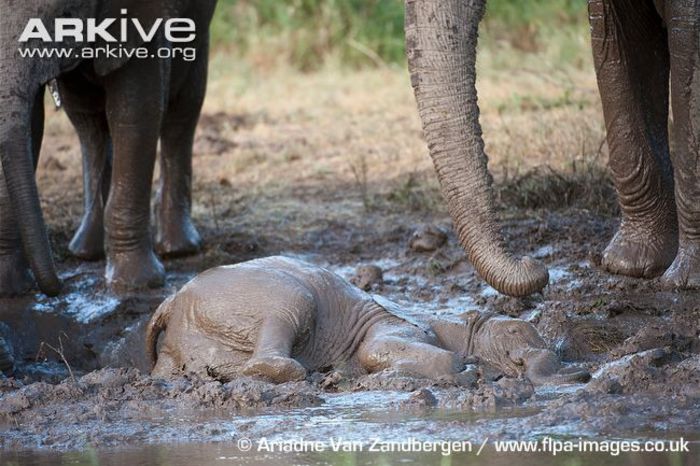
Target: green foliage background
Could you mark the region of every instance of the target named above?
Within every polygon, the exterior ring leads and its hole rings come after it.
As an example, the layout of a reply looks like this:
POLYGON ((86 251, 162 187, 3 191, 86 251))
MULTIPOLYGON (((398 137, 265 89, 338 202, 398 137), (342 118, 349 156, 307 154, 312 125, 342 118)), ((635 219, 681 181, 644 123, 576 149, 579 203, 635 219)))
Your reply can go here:
MULTIPOLYGON (((404 59, 403 24, 404 0, 219 0, 219 6, 212 28, 214 46, 261 65, 282 61, 302 70, 312 70, 333 59, 343 65, 355 67, 402 63, 404 59)), ((534 53, 550 37, 560 38, 583 35, 587 29, 586 0, 490 0, 487 4, 487 13, 482 29, 483 42, 491 45, 505 43, 534 53)))

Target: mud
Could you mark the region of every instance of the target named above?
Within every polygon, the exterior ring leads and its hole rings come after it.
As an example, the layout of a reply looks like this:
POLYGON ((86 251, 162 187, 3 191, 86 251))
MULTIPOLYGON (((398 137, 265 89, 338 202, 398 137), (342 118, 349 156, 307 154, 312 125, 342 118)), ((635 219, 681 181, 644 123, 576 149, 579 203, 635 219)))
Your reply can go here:
POLYGON ((430 252, 435 251, 440 248, 446 243, 448 236, 446 230, 431 224, 418 227, 413 233, 409 241, 409 246, 412 251, 419 252, 430 252))
MULTIPOLYGON (((457 438, 467 430, 472 437, 523 438, 546 434, 569 436, 664 437, 673 434, 691 437, 700 431, 700 313, 694 293, 656 292, 648 282, 610 277, 584 259, 566 267, 544 295, 518 300, 497 295, 475 279, 463 280, 470 266, 461 260, 437 274, 426 262, 436 259, 432 254, 416 254, 408 250, 408 233, 405 243, 396 245, 394 258, 381 263, 385 277, 382 292, 404 306, 414 316, 449 316, 473 308, 496 310, 530 320, 567 361, 585 365, 595 375, 588 385, 534 388, 526 379, 507 378, 493 368, 472 366, 472 378, 461 384, 415 378, 389 371, 353 378, 337 372, 311 374, 305 382, 276 385, 245 378, 226 384, 193 378, 157 379, 148 376, 142 339, 145 324, 160 299, 192 275, 172 272, 168 289, 119 299, 100 287, 96 271, 82 273, 63 298, 51 299, 39 297, 3 302, 7 325, 14 330, 11 339, 18 362, 15 377, 0 382, 1 446, 5 449, 33 449, 80 450, 89 445, 98 448, 151 443, 230 442, 241 436, 287 438, 300 434, 299 425, 314 425, 304 436, 323 439, 333 435, 362 439, 367 427, 362 418, 375 416, 412 421, 414 431, 430 438, 457 438), (81 299, 88 290, 94 295, 91 301, 81 299)), ((389 438, 400 437, 402 431, 393 422, 374 419, 371 431, 389 438)), ((459 255, 452 239, 437 257, 442 260, 459 255)), ((349 279, 355 274, 355 267, 334 267, 349 279)), ((333 267, 312 254, 303 257, 333 267)), ((528 228, 529 222, 513 222, 515 228, 528 228)))
MULTIPOLYGON (((373 208, 367 209, 354 183, 332 183, 321 176, 297 183, 260 189, 245 173, 223 175, 213 160, 225 159, 241 142, 261 140, 232 133, 231 146, 207 148, 211 153, 196 157, 195 220, 206 241, 203 253, 193 257, 166 261, 168 280, 165 289, 117 297, 104 288, 103 263, 86 264, 71 258, 64 249, 79 219, 80 191, 65 193, 65 186, 79 186, 78 147, 61 132, 48 134, 47 147, 70 148, 50 152, 65 169, 42 165, 39 179, 56 181, 41 192, 50 208, 46 212, 66 292, 53 300, 39 295, 0 301, 1 334, 14 348, 15 374, 0 382, 0 449, 5 450, 76 450, 157 444, 164 445, 220 442, 223 446, 243 437, 327 439, 334 436, 365 441, 369 433, 389 440, 405 438, 406 431, 422 439, 527 439, 545 435, 570 437, 665 438, 682 435, 697 440, 700 426, 700 293, 663 291, 652 281, 614 277, 600 270, 600 254, 615 228, 614 220, 590 210, 552 205, 532 210, 501 210, 505 234, 516 254, 530 253, 549 264, 551 280, 544 293, 520 300, 501 296, 477 277, 453 235, 445 210, 397 197, 406 180, 390 180, 391 196, 380 185, 367 187, 378 195, 373 208), (371 289, 398 303, 412 318, 451 317, 475 308, 529 320, 566 362, 584 365, 594 376, 588 384, 534 388, 527 380, 507 378, 492 368, 476 366, 460 384, 414 378, 388 372, 352 378, 338 372, 310 374, 305 382, 277 386, 246 378, 226 384, 184 377, 166 380, 149 377, 143 339, 145 325, 159 302, 199 272, 214 266, 277 254, 291 255, 327 267, 348 279, 367 276, 371 289), (416 225, 428 225, 429 230, 448 232, 446 242, 423 241, 431 247, 415 246, 416 225), (382 282, 361 270, 367 264, 381 269, 382 282)), ((260 125, 255 118, 213 115, 205 117, 202 144, 217 140, 229 125, 260 125)))
POLYGON ((216 440, 216 432, 201 426, 194 427, 186 420, 164 423, 164 417, 176 411, 186 419, 207 416, 207 412, 214 410, 221 413, 238 413, 270 407, 277 409, 304 408, 321 405, 323 401, 309 385, 303 383, 276 385, 243 378, 225 385, 191 378, 177 378, 170 380, 154 379, 141 373, 136 369, 103 369, 75 379, 69 378, 56 385, 40 382, 27 385, 5 381, 1 387, 4 393, 0 406, 6 422, 1 447, 11 449, 23 449, 35 447, 47 447, 63 449, 81 449, 86 445, 103 446, 142 441, 149 442, 157 438, 165 440, 181 436, 181 440, 216 440))
POLYGON ((381 289, 384 282, 383 272, 381 268, 375 265, 364 265, 358 267, 355 274, 350 281, 352 284, 365 291, 370 291, 374 289, 381 289))

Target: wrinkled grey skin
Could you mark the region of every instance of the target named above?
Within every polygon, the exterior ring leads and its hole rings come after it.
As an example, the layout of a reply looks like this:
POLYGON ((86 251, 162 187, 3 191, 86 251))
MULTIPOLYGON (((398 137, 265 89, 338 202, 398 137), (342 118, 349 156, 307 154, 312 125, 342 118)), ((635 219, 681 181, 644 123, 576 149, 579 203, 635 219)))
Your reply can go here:
POLYGON ((471 312, 452 322, 436 321, 425 327, 409 321, 393 303, 365 293, 328 270, 294 259, 277 256, 212 269, 199 275, 159 307, 148 326, 146 344, 154 365, 153 374, 166 377, 181 372, 193 372, 223 380, 230 380, 242 375, 261 376, 276 382, 304 379, 308 371, 324 371, 332 368, 353 369, 375 372, 390 368, 429 378, 445 378, 459 381, 467 359, 475 357, 496 367, 511 376, 526 375, 535 383, 570 383, 588 380, 587 371, 563 369, 557 356, 547 349, 544 342, 532 325, 524 321, 471 312), (158 351, 159 334, 165 333, 158 351))
MULTIPOLYGON (((691 288, 700 287, 700 170, 698 162, 700 133, 700 87, 697 82, 700 71, 700 0, 588 0, 594 59, 603 106, 610 152, 610 166, 619 199, 622 215, 620 227, 603 254, 603 266, 612 273, 649 278, 664 274, 663 281, 672 286, 691 288), (674 118, 673 140, 676 149, 671 158, 668 132, 669 84, 674 118)), ((488 283, 505 295, 524 296, 540 290, 549 282, 545 265, 527 257, 517 259, 506 248, 495 218, 492 179, 488 170, 477 101, 475 64, 478 28, 487 0, 406 0, 406 42, 411 78, 431 155, 459 238, 475 267, 488 283)))
MULTIPOLYGON (((24 294, 33 284, 30 269, 41 290, 48 295, 57 295, 60 289, 42 214, 34 175, 43 136, 43 96, 46 83, 57 77, 66 110, 80 137, 84 160, 85 215, 70 247, 77 256, 89 259, 99 258, 106 252, 108 282, 118 288, 160 287, 164 280, 164 269, 154 252, 150 230, 150 194, 158 140, 162 142, 162 173, 156 215, 158 227, 156 237, 158 250, 166 255, 196 251, 201 241, 190 219, 192 143, 206 88, 208 49, 208 27, 216 4, 216 0, 82 0, 28 1, 0 0, 0 153, 4 182, 0 184, 0 296, 24 294), (156 58, 140 59, 104 57, 84 61, 75 55, 70 58, 32 59, 19 57, 18 39, 30 18, 41 18, 53 34, 54 18, 121 18, 121 9, 127 9, 129 18, 137 18, 148 28, 159 18, 185 17, 193 19, 197 25, 197 40, 181 45, 197 48, 197 60, 189 63, 181 57, 169 60, 156 58)), ((161 33, 150 43, 142 43, 131 26, 127 48, 143 46, 153 55, 158 48, 169 46, 161 33)), ((55 47, 81 49, 89 45, 72 43, 54 44, 33 40, 26 48, 55 47)), ((118 23, 109 31, 118 36, 118 23)))

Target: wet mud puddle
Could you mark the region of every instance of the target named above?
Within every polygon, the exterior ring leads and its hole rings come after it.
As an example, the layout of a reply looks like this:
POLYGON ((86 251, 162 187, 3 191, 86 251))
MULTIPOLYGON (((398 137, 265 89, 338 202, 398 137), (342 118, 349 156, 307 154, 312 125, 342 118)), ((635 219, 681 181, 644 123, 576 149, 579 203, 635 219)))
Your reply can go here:
MULTIPOLYGON (((185 378, 165 381, 149 377, 143 342, 143 328, 160 302, 193 276, 186 273, 170 275, 166 289, 118 298, 101 287, 100 266, 87 266, 63 277, 67 290, 60 299, 34 298, 1 301, 3 326, 0 330, 12 342, 18 365, 16 379, 0 380, 0 463, 133 464, 223 464, 275 464, 273 454, 241 451, 238 441, 330 440, 399 442, 409 437, 422 441, 471 441, 477 447, 482 440, 557 438, 669 439, 681 436, 697 440, 700 427, 700 364, 697 315, 687 309, 695 300, 650 298, 639 291, 606 299, 620 303, 601 310, 601 298, 576 291, 592 280, 590 267, 555 267, 549 295, 524 303, 505 300, 484 287, 476 291, 450 287, 458 271, 438 280, 411 271, 401 257, 378 263, 384 274, 381 286, 373 290, 399 304, 409 317, 456 315, 473 308, 490 308, 532 321, 567 360, 587 366, 595 376, 589 384, 534 388, 525 380, 486 375, 473 387, 457 387, 390 373, 329 381, 329 374, 314 374, 305 382, 277 385, 245 378, 227 384, 185 378), (589 305, 593 313, 580 310, 589 305)), ((372 464, 365 452, 324 452, 300 455, 297 464, 372 464)), ((440 457, 407 454, 402 457, 409 464, 442 464, 440 457)), ((523 464, 548 464, 548 456, 535 455, 521 459, 523 464)), ((335 272, 352 279, 355 267, 334 267, 335 272)), ((500 456, 491 451, 487 464, 498 464, 500 456)), ((608 457, 598 464, 623 464, 608 457)), ((310 255, 304 259, 328 266, 310 255)))
MULTIPOLYGON (((228 419, 222 419, 220 413, 202 412, 183 415, 177 421, 186 423, 200 432, 196 435, 184 428, 179 436, 170 435, 170 442, 163 429, 153 428, 159 422, 162 428, 176 420, 159 420, 149 427, 158 437, 138 439, 137 446, 103 446, 82 448, 74 451, 50 450, 24 450, 0 452, 0 461, 5 464, 138 465, 165 464, 175 466, 232 464, 257 465, 291 464, 302 465, 338 465, 411 464, 429 466, 442 466, 446 464, 511 465, 514 459, 521 465, 594 464, 608 466, 646 466, 650 464, 692 464, 700 446, 700 436, 690 437, 682 433, 669 432, 642 436, 632 433, 615 439, 672 441, 682 436, 690 441, 691 453, 668 452, 649 455, 624 454, 620 455, 563 453, 554 456, 547 452, 520 454, 498 452, 495 442, 501 438, 510 437, 508 420, 518 420, 522 426, 527 426, 528 418, 542 412, 542 406, 509 408, 490 414, 479 414, 447 409, 393 409, 392 406, 404 406, 412 395, 378 391, 328 396, 323 406, 297 409, 266 409, 261 412, 233 415, 228 419), (417 443, 437 445, 437 451, 429 453, 419 451, 417 443)), ((567 434, 566 429, 550 428, 547 434, 561 440, 581 438, 567 434)), ((525 437, 519 439, 541 439, 544 432, 536 428, 525 437)))

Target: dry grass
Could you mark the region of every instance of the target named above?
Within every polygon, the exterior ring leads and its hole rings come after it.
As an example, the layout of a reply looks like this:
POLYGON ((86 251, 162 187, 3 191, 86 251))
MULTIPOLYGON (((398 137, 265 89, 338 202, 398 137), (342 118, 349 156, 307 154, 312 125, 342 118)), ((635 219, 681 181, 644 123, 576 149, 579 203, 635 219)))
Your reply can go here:
MULTIPOLYGON (((417 189, 436 188, 407 74, 403 69, 387 68, 353 72, 331 67, 314 74, 301 74, 289 69, 277 69, 261 77, 216 61, 218 68, 207 106, 207 113, 226 112, 238 115, 253 115, 256 122, 243 130, 226 136, 237 142, 238 148, 217 161, 217 173, 227 173, 234 185, 246 183, 269 194, 271 188, 285 189, 285 185, 316 186, 328 184, 356 186, 355 196, 366 206, 373 197, 398 201, 406 200, 417 189)), ((499 70, 503 53, 513 56, 518 52, 508 51, 485 55, 480 60, 480 99, 487 149, 497 180, 505 180, 508 185, 542 178, 527 172, 546 166, 577 184, 605 182, 604 169, 607 155, 594 76, 590 68, 583 70, 573 67, 561 69, 543 64, 536 70, 537 55, 526 55, 513 61, 513 70, 499 70)), ((534 205, 518 203, 522 206, 548 207, 541 202, 534 205)))
POLYGON ((563 171, 556 171, 548 167, 540 167, 532 169, 522 175, 502 180, 497 186, 497 195, 499 203, 502 208, 520 209, 544 209, 553 210, 573 207, 590 210, 608 216, 616 214, 618 210, 614 188, 606 170, 593 162, 584 161, 578 169, 576 164, 571 170, 563 171))
MULTIPOLYGON (((240 230, 269 224, 288 225, 297 234, 318 223, 363 218, 369 209, 388 215, 400 215, 408 211, 445 218, 445 210, 426 149, 407 73, 403 68, 387 67, 350 72, 340 67, 329 66, 309 75, 285 67, 259 72, 224 55, 213 56, 210 89, 196 143, 194 215, 199 223, 215 231, 240 230)), ((509 49, 488 51, 480 56, 478 84, 486 144, 502 202, 520 208, 553 208, 579 206, 606 214, 611 211, 611 195, 604 169, 607 157, 601 114, 592 67, 567 65, 563 70, 548 62, 548 54, 525 54, 509 49)), ((49 112, 45 150, 39 167, 43 199, 52 228, 63 244, 78 223, 80 210, 80 149, 64 114, 49 112)))

